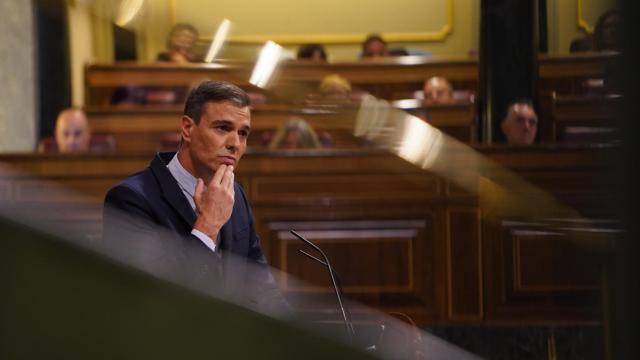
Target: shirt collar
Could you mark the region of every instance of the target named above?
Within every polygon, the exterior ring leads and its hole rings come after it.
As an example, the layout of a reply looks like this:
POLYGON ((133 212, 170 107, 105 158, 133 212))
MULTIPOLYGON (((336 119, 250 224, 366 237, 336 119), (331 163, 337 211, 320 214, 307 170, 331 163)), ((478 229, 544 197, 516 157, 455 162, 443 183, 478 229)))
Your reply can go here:
POLYGON ((171 160, 167 166, 167 167, 182 189, 186 192, 192 197, 194 195, 197 182, 197 179, 192 175, 183 167, 178 158, 178 153, 176 153, 171 160))

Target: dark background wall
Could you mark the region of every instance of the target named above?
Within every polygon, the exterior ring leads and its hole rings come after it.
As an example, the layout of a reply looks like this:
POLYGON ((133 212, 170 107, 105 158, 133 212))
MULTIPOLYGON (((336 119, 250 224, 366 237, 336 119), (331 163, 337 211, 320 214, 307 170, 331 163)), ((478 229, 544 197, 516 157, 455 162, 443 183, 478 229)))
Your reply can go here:
POLYGON ((39 122, 39 136, 41 137, 53 134, 57 114, 63 109, 71 105, 70 65, 69 52, 68 20, 65 0, 33 0, 35 16, 35 29, 37 48, 37 70, 38 74, 37 93, 39 104, 38 114, 39 122))

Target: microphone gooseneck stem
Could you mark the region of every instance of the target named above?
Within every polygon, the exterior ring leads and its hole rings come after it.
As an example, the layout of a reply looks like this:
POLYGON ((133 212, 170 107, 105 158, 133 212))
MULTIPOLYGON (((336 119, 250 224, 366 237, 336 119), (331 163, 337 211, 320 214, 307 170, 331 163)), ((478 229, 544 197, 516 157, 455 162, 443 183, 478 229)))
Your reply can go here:
POLYGON ((322 250, 316 245, 299 234, 293 230, 289 232, 322 255, 324 261, 314 256, 309 254, 303 250, 299 250, 301 253, 327 267, 329 271, 330 276, 338 302, 345 325, 347 332, 351 337, 355 336, 355 331, 352 323, 347 315, 342 301, 341 296, 336 280, 333 269, 328 258, 322 250))

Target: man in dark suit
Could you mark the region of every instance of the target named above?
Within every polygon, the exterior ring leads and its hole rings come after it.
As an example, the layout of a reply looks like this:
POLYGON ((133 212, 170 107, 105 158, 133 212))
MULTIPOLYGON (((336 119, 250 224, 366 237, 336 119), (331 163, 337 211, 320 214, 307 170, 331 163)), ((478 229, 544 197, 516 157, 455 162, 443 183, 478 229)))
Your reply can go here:
MULTIPOLYGON (((221 259, 232 253, 263 270, 258 283, 272 283, 254 226, 251 210, 243 190, 234 181, 234 170, 245 151, 250 130, 250 99, 244 91, 229 83, 218 81, 207 81, 202 83, 189 94, 181 121, 181 141, 178 153, 158 153, 147 168, 127 178, 108 192, 105 199, 103 243, 121 258, 141 265, 153 273, 173 273, 178 269, 191 273, 186 276, 192 282, 194 273, 210 283, 211 277, 225 272, 221 259)), ((236 287, 239 281, 244 281, 236 268, 223 275, 227 282, 231 276, 236 287)))

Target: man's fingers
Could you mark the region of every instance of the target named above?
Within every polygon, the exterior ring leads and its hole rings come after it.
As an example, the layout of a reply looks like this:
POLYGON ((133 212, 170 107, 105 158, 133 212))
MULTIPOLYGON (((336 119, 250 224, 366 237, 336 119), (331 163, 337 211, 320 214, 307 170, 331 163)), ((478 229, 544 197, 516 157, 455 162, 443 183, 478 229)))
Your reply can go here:
POLYGON ((225 174, 222 180, 222 187, 229 190, 233 188, 234 179, 234 175, 233 170, 234 170, 233 166, 228 166, 226 170, 225 174))
POLYGON ((224 164, 223 164, 218 167, 218 168, 215 173, 209 185, 216 185, 221 184, 223 178, 226 172, 228 166, 224 164))

